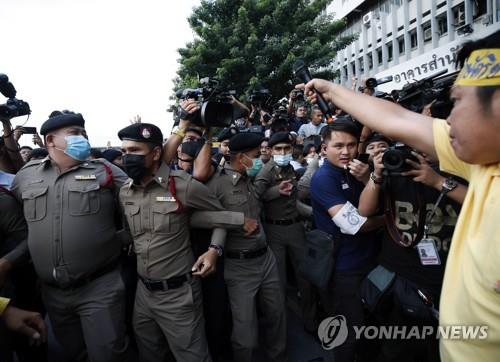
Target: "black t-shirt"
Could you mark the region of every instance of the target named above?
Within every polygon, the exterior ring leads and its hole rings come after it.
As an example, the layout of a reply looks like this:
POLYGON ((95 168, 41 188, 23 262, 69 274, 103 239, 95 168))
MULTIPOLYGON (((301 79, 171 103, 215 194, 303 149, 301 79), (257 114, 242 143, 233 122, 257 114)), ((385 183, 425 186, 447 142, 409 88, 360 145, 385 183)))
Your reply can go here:
MULTIPOLYGON (((437 208, 429 226, 428 238, 432 238, 435 242, 441 262, 441 265, 422 265, 417 247, 402 247, 392 240, 388 233, 384 232, 381 252, 379 256, 380 264, 401 276, 415 283, 420 287, 429 291, 438 297, 441 289, 446 261, 453 233, 458 217, 461 205, 449 198, 444 196, 437 208)), ((422 195, 422 202, 426 205, 427 215, 431 212, 440 194, 436 189, 414 182, 410 177, 392 177, 391 182, 390 193, 395 201, 395 224, 405 241, 413 239, 418 229, 418 204, 417 192, 422 195)))

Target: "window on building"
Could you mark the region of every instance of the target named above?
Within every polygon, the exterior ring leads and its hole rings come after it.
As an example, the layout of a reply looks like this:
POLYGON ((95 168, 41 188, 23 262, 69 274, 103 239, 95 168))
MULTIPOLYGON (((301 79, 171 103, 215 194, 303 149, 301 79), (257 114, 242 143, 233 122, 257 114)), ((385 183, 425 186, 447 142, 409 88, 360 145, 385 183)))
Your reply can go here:
POLYGON ((411 49, 413 49, 417 48, 418 44, 417 34, 416 29, 412 29, 414 30, 411 30, 409 34, 410 34, 410 39, 411 49))
POLYGON ((424 43, 429 42, 432 40, 432 34, 431 25, 430 21, 428 21, 423 24, 422 23, 422 27, 423 33, 424 43))
POLYGON ((364 66, 363 57, 361 57, 358 59, 359 65, 359 67, 360 73, 364 73, 364 66))
POLYGON ((367 54, 368 66, 369 70, 373 69, 373 65, 372 54, 371 52, 367 54))
POLYGON ((342 73, 344 79, 348 79, 348 77, 347 66, 343 66, 342 73))
POLYGON ((390 42, 386 44, 388 56, 388 60, 389 62, 393 60, 393 47, 392 42, 390 42))
POLYGON ((465 24, 465 8, 464 3, 460 4, 461 5, 456 6, 452 9, 454 18, 454 24, 457 28, 458 27, 465 24))
POLYGON ((474 11, 473 14, 474 19, 483 15, 486 14, 487 10, 487 1, 485 0, 477 0, 473 2, 474 11))
POLYGON ((400 36, 399 38, 398 36, 398 41, 399 55, 404 54, 405 50, 404 36, 400 36))
POLYGON ((437 16, 436 20, 437 26, 437 30, 440 36, 447 34, 448 30, 447 18, 447 14, 445 11, 444 13, 437 16))
POLYGON ((377 51, 377 64, 380 65, 383 63, 382 49, 380 48, 378 48, 377 51))
POLYGON ((351 66, 352 74, 356 74, 355 64, 354 60, 352 63, 351 61, 351 66))

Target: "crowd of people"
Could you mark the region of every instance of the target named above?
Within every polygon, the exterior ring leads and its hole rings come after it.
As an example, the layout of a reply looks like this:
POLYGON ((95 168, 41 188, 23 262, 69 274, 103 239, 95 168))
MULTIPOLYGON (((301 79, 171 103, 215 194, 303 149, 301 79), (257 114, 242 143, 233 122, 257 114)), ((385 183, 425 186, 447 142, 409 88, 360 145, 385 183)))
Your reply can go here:
POLYGON ((39 148, 17 146, 23 129, 12 129, 9 118, 4 118, 0 154, 0 319, 0 359, 8 361, 221 361, 288 360, 287 333, 287 309, 291 302, 298 302, 303 329, 317 338, 322 319, 343 315, 349 328, 346 341, 333 349, 333 361, 492 361, 500 359, 500 230, 498 224, 500 209, 500 49, 499 31, 489 37, 463 45, 457 56, 461 70, 451 90, 452 104, 432 101, 417 114, 365 86, 356 91, 317 78, 291 91, 286 102, 272 110, 231 99, 238 115, 231 126, 219 130, 194 123, 192 116, 201 110, 197 99, 183 99, 177 125, 166 139, 158 127, 138 119, 118 132, 121 148, 91 149, 83 115, 70 111, 53 111, 32 140, 39 148), (423 339, 359 339, 353 328, 366 325, 383 326, 488 325, 487 339, 436 339, 437 328, 423 339), (326 263, 316 262, 317 245, 332 245, 326 263), (316 105, 319 95, 331 104, 333 117, 327 118, 316 105))

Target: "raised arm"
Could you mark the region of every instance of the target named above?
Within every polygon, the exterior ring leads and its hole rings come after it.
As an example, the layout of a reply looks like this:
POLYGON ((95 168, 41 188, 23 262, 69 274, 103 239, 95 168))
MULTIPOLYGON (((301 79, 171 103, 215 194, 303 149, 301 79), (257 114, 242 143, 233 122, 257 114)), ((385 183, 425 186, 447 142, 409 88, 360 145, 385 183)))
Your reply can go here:
POLYGON ((305 85, 305 92, 313 102, 316 100, 316 94, 311 90, 314 89, 321 94, 328 101, 332 102, 367 127, 383 134, 388 137, 405 143, 437 159, 434 143, 432 126, 433 118, 424 115, 409 111, 396 104, 370 96, 354 92, 342 86, 320 79, 313 79, 305 85))

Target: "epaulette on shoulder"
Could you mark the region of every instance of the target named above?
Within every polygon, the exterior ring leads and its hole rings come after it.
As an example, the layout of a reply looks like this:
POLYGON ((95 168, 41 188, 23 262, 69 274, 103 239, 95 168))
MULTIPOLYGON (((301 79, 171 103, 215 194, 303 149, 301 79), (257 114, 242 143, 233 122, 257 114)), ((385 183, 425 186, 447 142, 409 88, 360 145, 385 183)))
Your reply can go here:
POLYGON ((186 180, 190 180, 188 179, 192 178, 192 175, 182 170, 171 170, 169 175, 175 177, 177 177, 186 180))
POLYGON ((21 169, 21 170, 34 166, 36 166, 49 161, 49 158, 47 157, 43 159, 34 160, 30 161, 24 165, 21 169))

